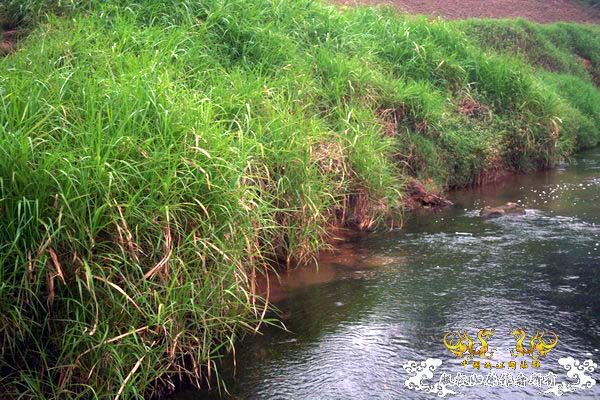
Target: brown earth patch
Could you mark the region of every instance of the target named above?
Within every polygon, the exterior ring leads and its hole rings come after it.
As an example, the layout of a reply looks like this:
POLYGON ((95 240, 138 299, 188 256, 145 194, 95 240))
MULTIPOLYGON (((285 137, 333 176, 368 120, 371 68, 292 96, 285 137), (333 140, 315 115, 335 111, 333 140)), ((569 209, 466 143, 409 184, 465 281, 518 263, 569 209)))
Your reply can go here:
POLYGON ((469 96, 467 96, 460 101, 459 106, 459 112, 466 116, 474 118, 478 118, 486 116, 491 116, 491 110, 486 106, 480 103, 469 96))
POLYGON ((577 0, 332 0, 338 4, 354 5, 358 4, 367 5, 385 4, 393 6, 402 11, 414 14, 422 14, 443 17, 449 19, 485 18, 522 18, 541 23, 549 23, 561 21, 569 21, 596 24, 600 23, 600 10, 580 4, 577 0))
POLYGON ((408 112, 405 105, 401 105, 401 106, 397 108, 385 109, 381 109, 377 110, 377 115, 378 119, 381 123, 383 130, 384 135, 390 137, 396 136, 398 133, 398 129, 400 124, 405 118, 408 112))
POLYGON ((407 186, 407 196, 405 200, 405 205, 408 210, 413 210, 421 208, 442 209, 451 206, 452 202, 441 196, 427 190, 423 184, 415 179, 412 179, 407 186))
POLYGON ((591 70, 592 66, 592 62, 590 60, 583 58, 582 57, 582 62, 585 69, 589 72, 591 70))
POLYGON ((6 55, 10 53, 15 50, 16 46, 16 41, 18 34, 18 30, 13 30, 1 31, 0 29, 0 56, 6 55))

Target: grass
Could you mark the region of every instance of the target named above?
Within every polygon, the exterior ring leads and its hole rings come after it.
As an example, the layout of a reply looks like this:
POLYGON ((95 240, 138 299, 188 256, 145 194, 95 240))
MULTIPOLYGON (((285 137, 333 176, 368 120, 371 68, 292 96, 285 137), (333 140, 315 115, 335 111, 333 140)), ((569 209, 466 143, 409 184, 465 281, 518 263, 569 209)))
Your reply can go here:
POLYGON ((585 81, 592 77, 596 85, 600 85, 600 44, 597 39, 600 27, 593 25, 582 25, 570 23, 559 23, 547 25, 536 24, 525 20, 468 20, 455 23, 468 35, 475 40, 483 47, 519 58, 525 62, 536 67, 550 72, 574 75, 585 81))
POLYGON ((581 0, 583 3, 592 7, 600 7, 600 0, 581 0))
POLYGON ((595 146, 600 140, 600 93, 578 57, 586 57, 597 69, 599 28, 568 24, 540 26, 519 21, 444 22, 400 16, 390 10, 363 8, 341 10, 310 1, 273 0, 73 1, 7 1, 0 8, 3 29, 24 25, 29 32, 16 52, 0 60, 0 271, 1 391, 11 398, 138 398, 168 392, 183 380, 200 386, 218 378, 215 361, 246 333, 256 331, 264 321, 266 302, 254 292, 254 277, 274 264, 308 261, 323 246, 332 224, 368 229, 400 220, 404 182, 416 178, 439 190, 482 182, 496 170, 524 171, 551 166, 579 149, 595 146), (492 38, 486 28, 519 36, 514 45, 487 50, 492 38), (526 33, 533 28, 536 53, 517 51, 529 44, 526 33))

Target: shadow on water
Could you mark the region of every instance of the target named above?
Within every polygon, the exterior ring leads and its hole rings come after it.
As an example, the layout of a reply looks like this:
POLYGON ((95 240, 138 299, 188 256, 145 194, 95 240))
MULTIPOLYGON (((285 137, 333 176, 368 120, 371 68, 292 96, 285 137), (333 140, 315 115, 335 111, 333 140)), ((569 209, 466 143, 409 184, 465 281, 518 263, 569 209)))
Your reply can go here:
MULTIPOLYGON (((289 274, 282 279, 284 289, 278 303, 287 331, 268 327, 262 334, 245 339, 238 348, 237 371, 223 370, 232 399, 367 399, 434 398, 404 387, 408 375, 401 366, 408 360, 441 359, 445 362, 437 372, 471 373, 443 347, 442 338, 445 331, 465 329, 473 335, 481 328, 494 328, 494 360, 509 360, 515 343, 511 331, 516 328, 553 330, 560 336, 560 343, 541 363, 540 373, 555 372, 559 377, 565 374, 556 361, 563 356, 600 361, 600 177, 600 153, 595 150, 556 170, 528 176, 517 176, 504 183, 451 193, 456 206, 444 213, 411 216, 404 230, 373 234, 348 245, 345 252, 323 260, 319 272, 306 270, 289 274), (522 203, 527 210, 526 216, 511 216, 485 221, 478 217, 478 210, 487 205, 496 206, 510 201, 522 203)), ((460 391, 466 398, 540 398, 545 396, 536 387, 520 388, 475 387, 460 391)), ((179 393, 178 399, 218 398, 215 393, 179 393)), ((598 385, 568 398, 594 398, 600 396, 598 385)))

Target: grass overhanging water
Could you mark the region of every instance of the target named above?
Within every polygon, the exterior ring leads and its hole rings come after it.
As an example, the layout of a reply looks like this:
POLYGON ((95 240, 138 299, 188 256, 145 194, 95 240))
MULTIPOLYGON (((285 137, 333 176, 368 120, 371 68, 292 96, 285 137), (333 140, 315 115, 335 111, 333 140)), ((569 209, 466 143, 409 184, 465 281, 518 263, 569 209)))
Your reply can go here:
POLYGON ((600 142, 600 27, 563 23, 543 26, 523 21, 445 21, 399 15, 392 10, 368 8, 340 9, 312 1, 271 0, 75 1, 9 1, 0 6, 3 30, 21 26, 29 31, 16 52, 0 60, 0 360, 0 391, 20 398, 131 398, 161 394, 183 381, 202 386, 217 377, 216 360, 245 333, 255 331, 264 320, 265 302, 255 293, 255 277, 274 264, 308 261, 323 246, 332 225, 368 229, 400 221, 405 182, 416 178, 435 191, 484 182, 507 170, 519 172, 552 166, 574 152, 600 142))

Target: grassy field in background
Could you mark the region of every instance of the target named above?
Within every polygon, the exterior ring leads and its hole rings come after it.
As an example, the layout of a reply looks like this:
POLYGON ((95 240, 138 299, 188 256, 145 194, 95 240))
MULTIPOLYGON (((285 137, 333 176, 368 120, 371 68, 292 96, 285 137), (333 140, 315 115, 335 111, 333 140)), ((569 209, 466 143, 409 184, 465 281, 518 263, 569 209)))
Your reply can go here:
POLYGON ((595 7, 600 7, 600 0, 582 0, 584 3, 590 6, 595 7))
POLYGON ((523 172, 552 166, 579 149, 595 146, 600 142, 600 93, 597 88, 600 64, 600 28, 565 23, 543 26, 521 21, 432 21, 400 15, 387 9, 359 8, 342 10, 309 0, 256 0, 8 1, 0 5, 2 29, 20 27, 28 32, 14 53, 0 59, 0 393, 20 398, 138 398, 172 390, 181 381, 201 385, 218 377, 215 361, 245 333, 255 331, 264 320, 265 302, 255 294, 254 277, 275 264, 307 261, 322 248, 331 226, 370 229, 400 221, 405 182, 416 178, 436 191, 490 180, 499 171, 523 172))

